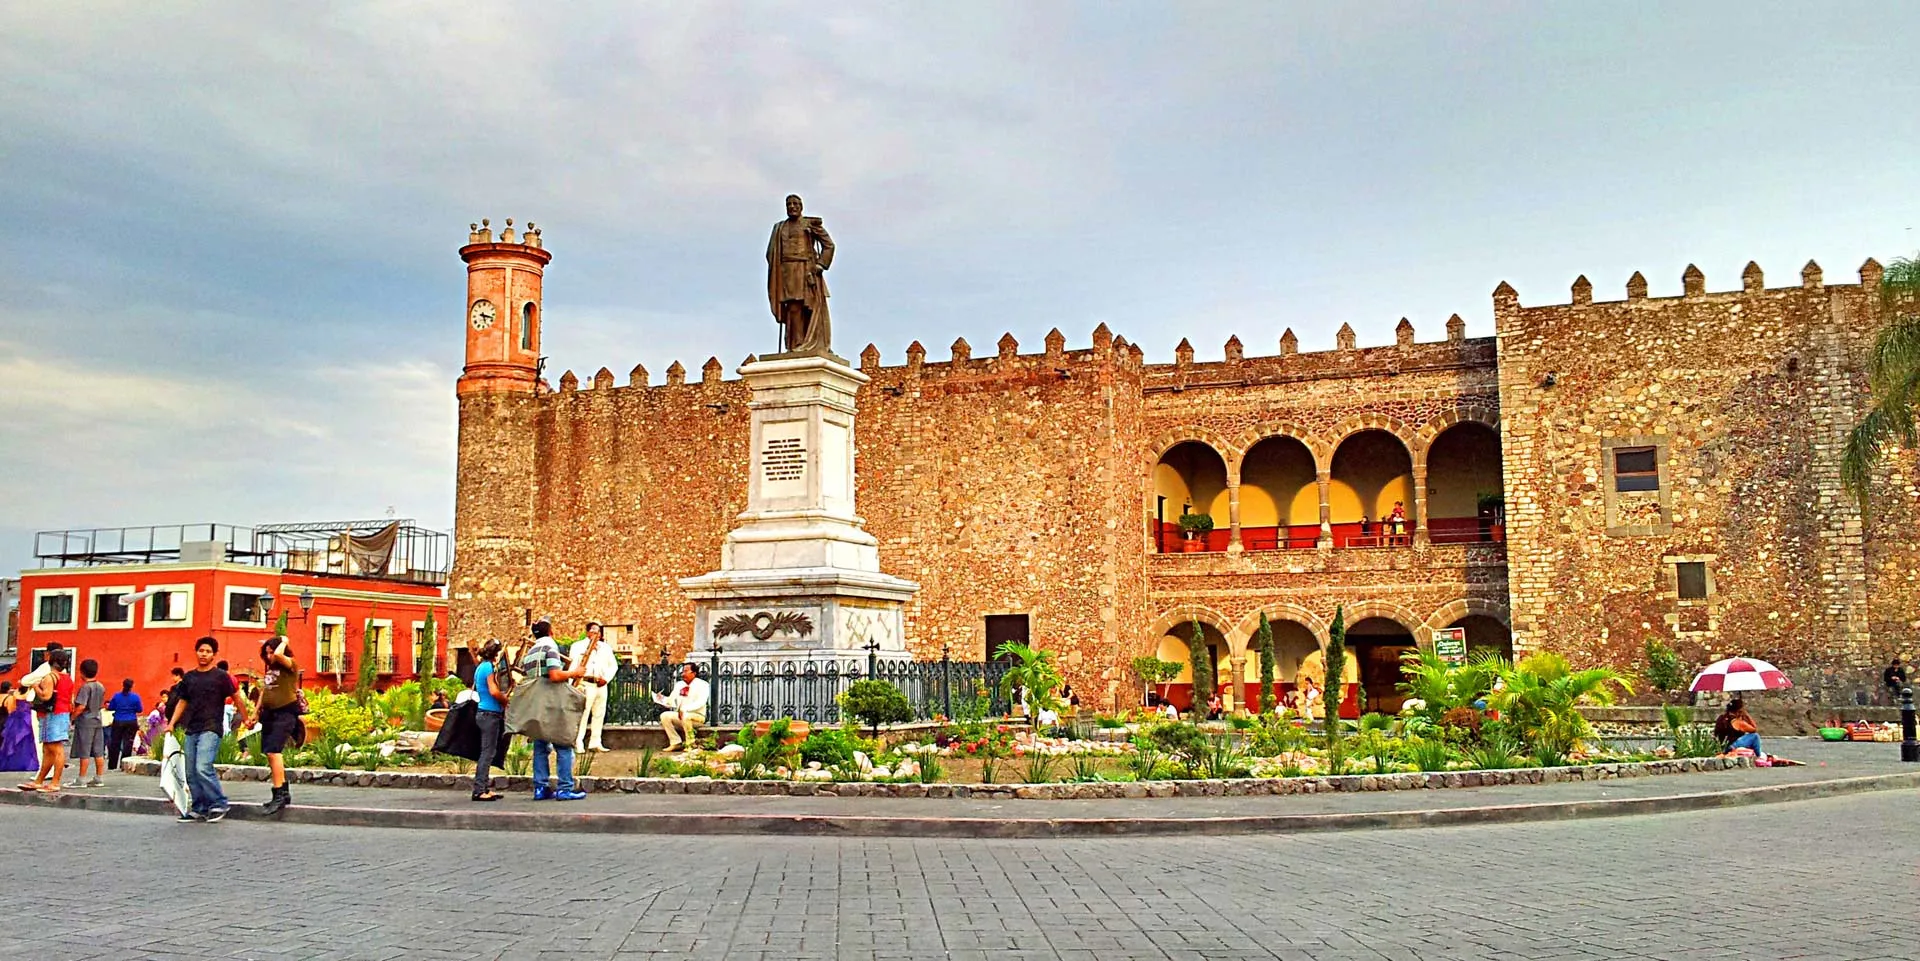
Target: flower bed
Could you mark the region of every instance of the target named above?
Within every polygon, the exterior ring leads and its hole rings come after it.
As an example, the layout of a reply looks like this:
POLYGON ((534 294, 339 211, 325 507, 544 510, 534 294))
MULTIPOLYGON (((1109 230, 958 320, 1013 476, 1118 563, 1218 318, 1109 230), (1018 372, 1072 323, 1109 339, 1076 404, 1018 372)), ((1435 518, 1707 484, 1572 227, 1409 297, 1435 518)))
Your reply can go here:
MULTIPOLYGON (((1549 768, 1234 779, 973 784, 901 782, 820 782, 800 780, 736 780, 701 777, 651 778, 580 777, 584 790, 601 793, 717 795, 823 796, 1067 800, 1092 799, 1285 795, 1342 792, 1426 790, 1517 784, 1550 784, 1726 770, 1753 766, 1750 758, 1710 757, 1549 768)), ((294 768, 287 771, 290 783, 464 791, 471 783, 465 775, 387 770, 375 772, 294 768)), ((264 782, 269 774, 265 767, 233 765, 218 768, 224 780, 264 782)), ((531 779, 524 776, 499 776, 492 781, 498 791, 531 792, 531 779)), ((160 764, 149 759, 129 759, 124 768, 132 774, 158 775, 160 764)))

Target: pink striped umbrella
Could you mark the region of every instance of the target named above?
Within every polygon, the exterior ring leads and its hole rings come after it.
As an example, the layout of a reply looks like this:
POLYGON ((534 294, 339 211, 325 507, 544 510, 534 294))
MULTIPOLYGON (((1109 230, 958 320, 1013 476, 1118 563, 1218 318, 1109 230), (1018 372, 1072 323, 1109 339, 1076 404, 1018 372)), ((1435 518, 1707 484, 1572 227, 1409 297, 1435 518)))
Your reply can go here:
POLYGON ((1757 691, 1790 688, 1792 683, 1781 670, 1764 660, 1741 657, 1720 660, 1706 667, 1698 674, 1690 687, 1690 691, 1757 691))

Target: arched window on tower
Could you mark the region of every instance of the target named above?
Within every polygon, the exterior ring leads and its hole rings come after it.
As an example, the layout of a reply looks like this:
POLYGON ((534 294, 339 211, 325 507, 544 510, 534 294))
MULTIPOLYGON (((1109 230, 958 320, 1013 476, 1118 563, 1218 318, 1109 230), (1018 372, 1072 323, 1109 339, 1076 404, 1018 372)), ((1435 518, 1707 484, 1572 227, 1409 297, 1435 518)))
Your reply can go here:
POLYGON ((538 310, 535 304, 529 301, 523 305, 520 334, 520 349, 530 351, 534 350, 534 330, 537 319, 538 310))

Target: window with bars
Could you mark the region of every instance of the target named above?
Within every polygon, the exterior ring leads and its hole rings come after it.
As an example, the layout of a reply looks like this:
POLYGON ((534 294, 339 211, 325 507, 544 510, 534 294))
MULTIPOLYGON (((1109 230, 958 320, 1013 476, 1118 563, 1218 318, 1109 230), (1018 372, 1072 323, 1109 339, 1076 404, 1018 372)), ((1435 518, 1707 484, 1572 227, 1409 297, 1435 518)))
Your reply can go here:
POLYGON ((147 600, 148 608, 147 619, 150 624, 165 622, 185 622, 188 618, 188 595, 185 591, 169 590, 160 590, 150 594, 147 600))

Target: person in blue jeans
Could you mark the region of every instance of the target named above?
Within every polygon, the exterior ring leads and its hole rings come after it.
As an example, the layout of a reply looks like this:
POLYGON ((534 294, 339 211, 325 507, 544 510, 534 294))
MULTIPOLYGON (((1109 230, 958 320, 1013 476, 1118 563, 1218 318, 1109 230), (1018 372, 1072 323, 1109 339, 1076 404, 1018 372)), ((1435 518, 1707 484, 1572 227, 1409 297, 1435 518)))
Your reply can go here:
POLYGON ((174 689, 175 704, 171 719, 171 729, 180 733, 188 771, 187 779, 192 801, 189 811, 178 818, 183 822, 200 821, 217 822, 227 815, 229 803, 222 790, 214 765, 221 739, 227 703, 231 700, 236 704, 236 727, 246 727, 244 699, 236 697, 238 689, 230 675, 217 667, 218 641, 211 636, 199 638, 195 645, 196 669, 185 673, 174 689))
MULTIPOLYGON (((570 739, 564 742, 532 741, 532 767, 535 801, 546 800, 571 801, 583 799, 587 795, 578 789, 573 773, 574 759, 574 742, 570 739), (557 768, 558 781, 557 787, 551 779, 554 772, 549 767, 549 748, 553 756, 553 766, 557 768)), ((580 669, 566 670, 566 660, 550 633, 550 625, 543 620, 532 624, 534 641, 520 662, 521 674, 530 677, 542 677, 553 683, 565 683, 585 675, 585 659, 580 669)))
POLYGON ((1751 750, 1756 757, 1765 757, 1757 731, 1757 725, 1745 709, 1744 699, 1734 698, 1728 704, 1724 712, 1715 721, 1715 736, 1724 746, 1724 750, 1728 752, 1742 748, 1751 750))

